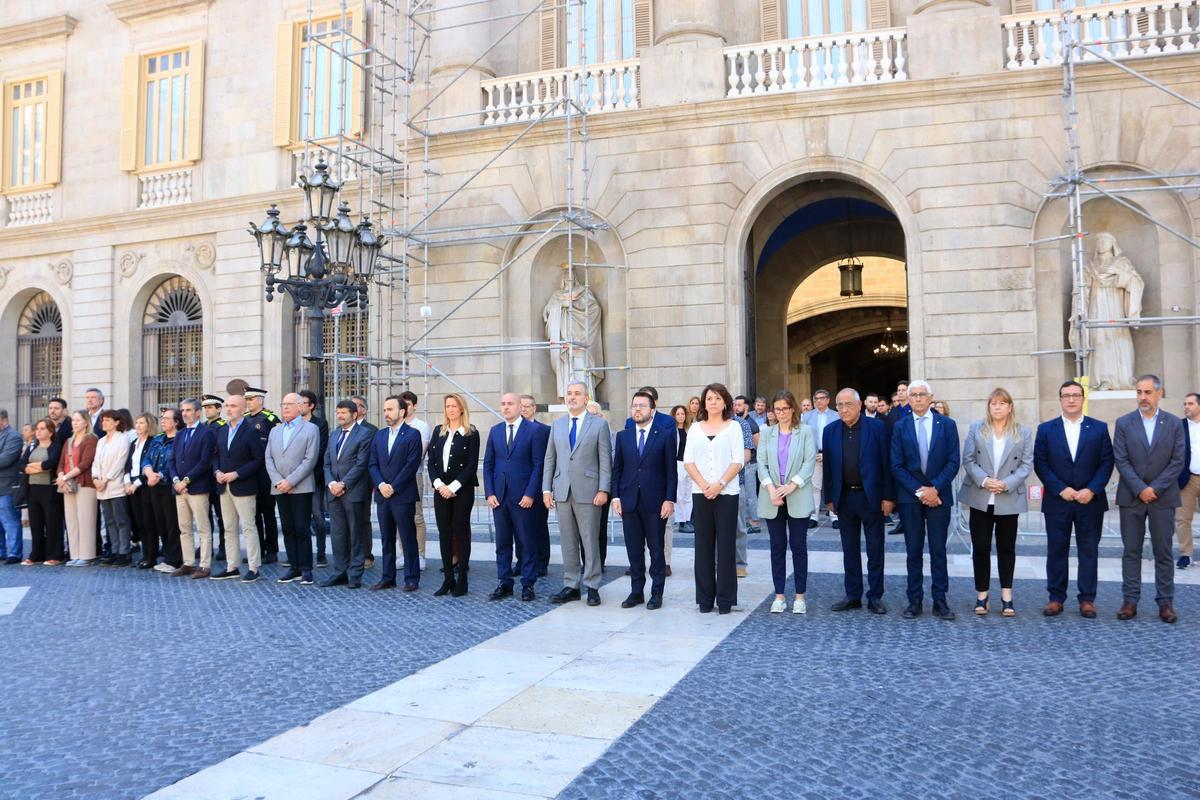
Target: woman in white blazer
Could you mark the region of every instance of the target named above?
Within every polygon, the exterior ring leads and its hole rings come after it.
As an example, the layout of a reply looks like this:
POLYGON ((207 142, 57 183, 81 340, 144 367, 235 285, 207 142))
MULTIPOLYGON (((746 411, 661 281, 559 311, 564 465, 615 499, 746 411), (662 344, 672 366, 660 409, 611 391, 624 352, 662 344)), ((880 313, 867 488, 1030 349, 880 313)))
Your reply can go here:
POLYGON ((757 461, 759 486, 758 509, 760 518, 766 520, 770 541, 772 575, 776 597, 771 606, 771 613, 782 613, 786 607, 785 587, 787 550, 790 542, 792 554, 795 590, 792 612, 798 614, 806 613, 807 551, 807 531, 815 510, 812 483, 817 454, 812 427, 801 424, 798 403, 790 391, 783 390, 774 396, 772 406, 778 424, 760 429, 757 461))
POLYGON ((1002 388, 996 388, 988 397, 986 418, 972 423, 963 445, 962 461, 965 472, 958 500, 970 508, 970 528, 973 545, 974 576, 977 593, 976 615, 986 615, 990 609, 989 595, 992 540, 994 532, 1002 601, 1002 614, 1007 617, 1015 616, 1012 590, 1019 514, 1027 510, 1026 481, 1033 469, 1033 438, 1029 429, 1018 423, 1012 396, 1002 388))

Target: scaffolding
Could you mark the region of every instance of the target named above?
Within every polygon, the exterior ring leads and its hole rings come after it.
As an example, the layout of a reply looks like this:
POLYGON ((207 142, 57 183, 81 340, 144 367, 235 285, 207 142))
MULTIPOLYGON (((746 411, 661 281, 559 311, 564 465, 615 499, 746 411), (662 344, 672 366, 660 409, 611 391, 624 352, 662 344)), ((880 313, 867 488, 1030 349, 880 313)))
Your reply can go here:
POLYGON ((1062 8, 1056 32, 1059 41, 1047 44, 1063 52, 1062 116, 1066 138, 1066 172, 1053 180, 1044 200, 1067 199, 1067 233, 1031 241, 1030 247, 1069 240, 1072 292, 1070 347, 1033 352, 1032 356, 1072 355, 1076 378, 1090 377, 1091 331, 1103 328, 1132 328, 1200 325, 1200 315, 1092 319, 1087 291, 1087 250, 1085 242, 1090 233, 1084 229, 1083 208, 1087 200, 1104 197, 1200 251, 1200 242, 1125 199, 1125 195, 1149 192, 1183 193, 1200 189, 1200 172, 1141 173, 1136 175, 1100 177, 1089 174, 1083 163, 1079 138, 1078 69, 1081 64, 1106 63, 1200 112, 1200 101, 1188 97, 1123 62, 1145 54, 1154 46, 1162 53, 1190 47, 1188 8, 1163 5, 1137 16, 1135 26, 1096 27, 1080 9, 1062 8), (1098 35, 1103 30, 1113 32, 1113 36, 1098 35))
MULTIPOLYGON (((594 375, 619 368, 591 363, 591 271, 625 266, 591 262, 591 237, 608 226, 592 214, 589 192, 593 170, 588 137, 588 92, 594 93, 596 77, 564 68, 559 78, 532 88, 510 87, 511 99, 527 110, 509 121, 510 134, 501 146, 483 154, 482 164, 448 188, 433 185, 438 176, 431 157, 432 140, 440 135, 479 128, 487 120, 485 108, 436 115, 436 102, 480 65, 492 50, 540 13, 579 21, 573 35, 567 31, 567 49, 582 48, 590 25, 586 13, 567 14, 571 7, 582 8, 585 0, 519 0, 517 12, 489 15, 490 0, 368 0, 365 24, 353 24, 353 3, 341 0, 341 25, 318 34, 313 26, 314 12, 310 0, 307 38, 340 69, 343 87, 355 69, 363 78, 367 124, 359 137, 346 131, 348 92, 341 92, 338 132, 333 137, 304 138, 304 165, 318 155, 329 161, 336 177, 357 181, 358 207, 374 215, 387 239, 370 295, 372 340, 367 353, 324 352, 316 357, 332 367, 335 388, 340 365, 367 365, 373 397, 413 387, 418 379, 427 402, 432 380, 444 381, 493 414, 499 413, 443 363, 454 357, 528 351, 555 354, 592 387, 594 375), (584 327, 578 330, 574 314, 565 314, 566 329, 562 337, 510 342, 502 328, 498 341, 436 346, 432 336, 527 254, 558 236, 566 239, 565 281, 572 287, 582 286, 584 327), (443 213, 463 209, 452 205, 532 131, 561 124, 565 155, 561 168, 563 203, 559 211, 504 221, 439 226, 443 213), (512 244, 493 271, 436 316, 429 289, 438 249, 479 243, 512 244), (433 46, 438 34, 453 36, 470 27, 495 25, 504 30, 456 74, 435 73, 433 46)), ((302 108, 315 108, 310 96, 302 108)))

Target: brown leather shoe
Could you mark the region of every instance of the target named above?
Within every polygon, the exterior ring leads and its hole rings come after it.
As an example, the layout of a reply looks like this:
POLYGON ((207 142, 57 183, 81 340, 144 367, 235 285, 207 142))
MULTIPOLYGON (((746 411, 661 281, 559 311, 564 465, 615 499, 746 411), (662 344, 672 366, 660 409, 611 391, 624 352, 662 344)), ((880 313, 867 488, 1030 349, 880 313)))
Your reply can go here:
POLYGON ((668 577, 672 576, 672 570, 670 565, 669 564, 665 566, 665 576, 668 577))
POLYGON ((1089 619, 1093 619, 1097 617, 1097 613, 1094 604, 1089 601, 1080 601, 1079 607, 1081 617, 1089 619))
POLYGON ((1137 612, 1137 604, 1125 601, 1116 615, 1119 620, 1125 621, 1129 620, 1136 616, 1137 612))
POLYGON ((1178 618, 1176 613, 1172 606, 1168 603, 1160 604, 1159 615, 1161 620, 1165 623, 1172 624, 1176 623, 1178 618))
POLYGON ((199 568, 194 571, 191 576, 192 579, 203 579, 208 578, 211 574, 210 569, 204 568, 199 568))
POLYGON ((1064 608, 1062 603, 1057 601, 1050 601, 1045 606, 1043 610, 1044 616, 1051 617, 1057 616, 1061 614, 1064 608))
POLYGON ((186 565, 184 565, 177 568, 168 575, 171 577, 179 577, 192 575, 195 572, 194 567, 186 565))

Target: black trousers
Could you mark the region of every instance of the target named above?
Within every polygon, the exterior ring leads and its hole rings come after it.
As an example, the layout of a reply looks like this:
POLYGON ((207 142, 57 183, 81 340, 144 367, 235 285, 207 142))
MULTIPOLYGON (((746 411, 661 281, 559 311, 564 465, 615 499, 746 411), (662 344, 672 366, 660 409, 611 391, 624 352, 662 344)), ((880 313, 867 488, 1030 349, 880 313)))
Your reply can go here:
POLYGON ((989 507, 987 511, 980 511, 974 508, 970 509, 969 524, 973 547, 973 569, 976 592, 985 592, 989 591, 992 541, 994 530, 1000 584, 1002 589, 1011 589, 1013 585, 1019 514, 998 515, 994 513, 994 507, 989 507))
POLYGON ((662 597, 665 581, 665 568, 664 537, 666 522, 659 514, 661 506, 648 505, 643 502, 634 510, 623 510, 622 523, 626 551, 630 564, 630 592, 636 594, 644 594, 647 574, 645 552, 649 550, 649 576, 651 580, 651 596, 662 597))
POLYGON ((370 500, 353 502, 343 497, 330 497, 327 504, 330 512, 329 536, 333 554, 334 575, 345 574, 350 580, 361 580, 364 571, 365 547, 363 521, 363 508, 369 510, 370 500))
POLYGON ((739 503, 738 495, 719 495, 710 501, 700 493, 694 493, 692 521, 695 529, 695 567, 696 601, 702 611, 712 610, 714 604, 720 609, 730 609, 737 601, 736 551, 737 522, 739 503))
POLYGON ((270 485, 259 482, 256 497, 256 512, 255 523, 259 538, 262 553, 277 555, 279 551, 279 531, 276 519, 276 508, 275 496, 271 494, 270 485))
POLYGON ((34 562, 41 562, 47 560, 63 560, 64 552, 64 508, 62 496, 54 484, 44 485, 30 484, 27 505, 31 538, 31 547, 29 559, 34 562))
POLYGON ((280 494, 276 496, 283 530, 284 542, 291 571, 296 572, 311 572, 313 567, 313 552, 310 525, 312 509, 312 492, 280 494))
POLYGON ((210 529, 215 543, 214 554, 224 547, 224 534, 225 530, 224 526, 223 515, 221 508, 221 494, 214 490, 210 495, 209 518, 210 516, 210 529))
POLYGON ((171 484, 161 481, 158 485, 149 488, 154 517, 155 528, 145 538, 143 543, 144 551, 143 558, 148 561, 154 561, 160 551, 163 557, 163 562, 177 568, 182 565, 182 557, 179 526, 174 493, 171 484), (161 552, 159 548, 160 539, 162 543, 161 552))
POLYGON ((134 530, 139 532, 142 551, 141 559, 154 564, 158 551, 158 541, 157 528, 151 496, 151 488, 143 483, 138 486, 133 495, 128 498, 130 502, 130 515, 134 530))
POLYGON ((372 552, 373 546, 373 533, 372 510, 373 503, 372 499, 368 499, 362 506, 359 512, 361 515, 361 526, 364 545, 364 558, 373 558, 372 552))
POLYGON ((439 537, 439 545, 444 571, 447 575, 452 575, 455 564, 463 570, 468 570, 471 550, 471 539, 470 520, 474 498, 474 487, 461 487, 457 495, 449 499, 443 498, 435 489, 433 506, 439 537))

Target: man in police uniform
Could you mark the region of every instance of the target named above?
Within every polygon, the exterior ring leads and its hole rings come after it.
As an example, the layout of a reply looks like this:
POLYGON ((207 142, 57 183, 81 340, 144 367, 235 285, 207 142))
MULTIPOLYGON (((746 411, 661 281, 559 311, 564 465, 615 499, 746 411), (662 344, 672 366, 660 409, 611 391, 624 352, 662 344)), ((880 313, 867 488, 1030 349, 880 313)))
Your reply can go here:
MULTIPOLYGON (((265 469, 259 471, 258 490, 256 497, 256 516, 255 520, 261 547, 263 564, 278 563, 279 540, 274 498, 271 493, 270 478, 265 469)), ((247 386, 244 393, 247 403, 247 412, 244 417, 259 437, 265 449, 272 428, 279 423, 279 418, 274 413, 263 408, 266 390, 247 386)))
MULTIPOLYGON (((224 525, 221 510, 219 491, 215 487, 210 494, 210 525, 215 541, 216 560, 225 561, 226 557, 224 543, 224 525)), ((221 397, 211 394, 206 394, 201 396, 201 405, 205 419, 200 424, 205 427, 213 429, 215 433, 226 425, 226 421, 221 416, 221 412, 224 401, 221 397)))

